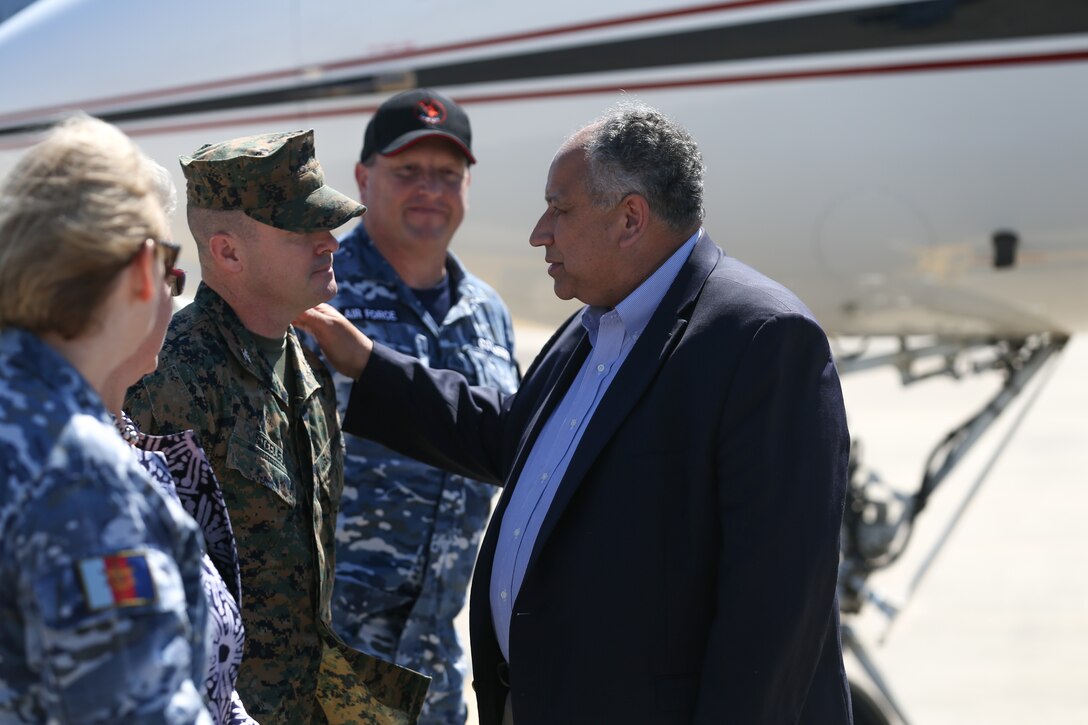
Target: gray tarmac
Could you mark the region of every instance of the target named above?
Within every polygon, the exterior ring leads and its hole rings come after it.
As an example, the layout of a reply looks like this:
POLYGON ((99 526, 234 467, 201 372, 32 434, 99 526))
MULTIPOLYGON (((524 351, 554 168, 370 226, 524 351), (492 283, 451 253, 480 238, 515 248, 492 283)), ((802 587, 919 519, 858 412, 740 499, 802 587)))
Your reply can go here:
MULTIPOLYGON (((990 725, 1088 722, 1088 528, 1084 524, 1088 496, 1088 335, 1074 339, 994 426, 931 499, 901 560, 871 579, 874 588, 902 607, 893 622, 871 607, 857 619, 857 628, 911 723, 926 725, 985 723, 990 725)), ((902 389, 893 370, 876 370, 846 376, 843 384, 852 431, 863 438, 869 463, 898 488, 916 490, 928 450, 946 430, 976 410, 998 387, 995 374, 961 380, 933 379, 902 389)))
MULTIPOLYGON (((1088 526, 1084 525, 1088 494, 1088 336, 1075 337, 984 436, 930 499, 900 560, 868 580, 875 590, 900 610, 893 619, 869 605, 850 622, 912 725, 1088 723, 1088 526)), ((944 434, 978 410, 1001 384, 997 374, 987 373, 956 380, 942 376, 903 387, 895 369, 877 368, 844 376, 843 387, 852 434, 862 441, 865 462, 897 490, 908 494, 918 488, 928 453, 944 434)), ((525 350, 538 348, 543 333, 518 329, 519 343, 525 350)), ((850 673, 868 682, 855 659, 847 657, 850 673)), ((457 621, 467 645, 467 609, 457 621)), ((469 688, 470 725, 477 724, 472 693, 469 688)))

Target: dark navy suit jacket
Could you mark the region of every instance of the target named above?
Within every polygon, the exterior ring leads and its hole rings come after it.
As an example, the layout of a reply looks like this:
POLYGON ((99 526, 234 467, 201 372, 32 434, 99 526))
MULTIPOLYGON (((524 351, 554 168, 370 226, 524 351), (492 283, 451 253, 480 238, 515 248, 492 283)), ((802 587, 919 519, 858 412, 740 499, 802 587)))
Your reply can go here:
MULTIPOLYGON (((825 335, 804 305, 788 290, 725 254, 704 234, 601 401, 566 472, 539 534, 514 609, 510 637, 509 686, 517 725, 628 723, 849 723, 849 702, 840 642, 836 581, 849 442, 840 388, 825 335)), ((479 553, 469 602, 473 672, 481 725, 499 725, 507 690, 497 673, 502 657, 493 631, 488 592, 500 520, 529 449, 589 351, 588 339, 575 314, 547 343, 513 397, 471 386, 454 373, 433 370, 379 345, 354 388, 343 428, 438 466, 507 484, 479 553)))

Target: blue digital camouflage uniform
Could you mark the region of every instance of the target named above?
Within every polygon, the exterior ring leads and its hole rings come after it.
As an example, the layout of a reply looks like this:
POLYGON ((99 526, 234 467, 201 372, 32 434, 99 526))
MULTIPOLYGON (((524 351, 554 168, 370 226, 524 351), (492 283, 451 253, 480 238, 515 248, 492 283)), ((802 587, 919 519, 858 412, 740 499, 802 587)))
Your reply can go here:
POLYGON ((292 329, 286 335, 286 351, 295 379, 294 399, 258 350, 255 340, 229 305, 211 288, 201 283, 192 303, 174 316, 165 339, 158 369, 128 391, 125 408, 142 432, 161 435, 194 429, 220 483, 237 541, 243 594, 242 615, 247 637, 236 688, 249 714, 259 722, 301 725, 312 722, 389 723, 415 722, 428 684, 425 677, 347 648, 333 633, 330 609, 335 552, 334 527, 341 495, 343 446, 331 377, 317 359, 303 351, 292 329))
MULTIPOLYGON (((464 723, 466 714, 463 696, 465 663, 452 622, 463 605, 481 534, 488 518, 494 487, 416 462, 368 440, 346 436, 345 489, 337 529, 337 562, 333 604, 334 628, 351 645, 430 675, 433 679, 421 723, 464 723)), ((468 272, 451 254, 446 263, 455 300, 444 320, 435 321, 372 243, 361 223, 343 239, 334 260, 339 292, 331 303, 371 338, 425 361, 430 367, 457 370, 474 383, 493 386, 509 393, 515 390, 519 377, 513 354, 512 326, 506 306, 492 289, 468 272)), ((340 411, 347 407, 352 380, 336 374, 340 411)))
POLYGON ((211 723, 198 687, 205 665, 204 641, 207 606, 201 582, 202 534, 179 504, 160 495, 114 426, 100 398, 71 365, 34 335, 15 328, 0 332, 0 568, 0 723, 80 722, 85 723, 211 723))

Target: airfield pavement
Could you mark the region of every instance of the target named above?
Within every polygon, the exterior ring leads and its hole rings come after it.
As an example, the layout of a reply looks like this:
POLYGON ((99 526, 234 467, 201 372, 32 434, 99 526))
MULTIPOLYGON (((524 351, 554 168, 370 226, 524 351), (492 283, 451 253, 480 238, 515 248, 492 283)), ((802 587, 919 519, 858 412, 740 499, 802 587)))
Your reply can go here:
MULTIPOLYGON (((892 622, 870 605, 850 621, 912 725, 1003 725, 1088 723, 1088 527, 1083 523, 1088 506, 1088 336, 1075 337, 971 451, 958 468, 932 496, 902 557, 891 567, 871 577, 871 586, 902 609, 892 622), (1034 401, 1025 412, 1024 406, 1036 391, 1034 401)), ((994 373, 960 379, 934 378, 903 388, 894 369, 881 368, 844 375, 843 386, 852 434, 863 441, 865 461, 899 491, 916 490, 929 451, 946 432, 977 410, 998 388, 994 373)), ((477 724, 472 688, 466 689, 471 725, 477 724)), ((524 349, 532 349, 537 335, 519 330, 524 349)), ((457 622, 468 647, 467 607, 457 622)), ((861 670, 849 656, 846 663, 852 674, 861 670)))

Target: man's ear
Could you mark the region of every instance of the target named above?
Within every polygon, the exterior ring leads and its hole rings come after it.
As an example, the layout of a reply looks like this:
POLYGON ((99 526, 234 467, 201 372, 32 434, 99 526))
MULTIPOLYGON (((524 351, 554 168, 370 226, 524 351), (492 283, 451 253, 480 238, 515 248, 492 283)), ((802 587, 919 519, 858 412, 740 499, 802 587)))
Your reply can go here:
POLYGON ((369 169, 362 162, 357 162, 355 168, 355 177, 357 184, 359 196, 362 203, 366 204, 366 198, 367 184, 369 176, 369 169))
POLYGON ((211 235, 207 244, 208 252, 216 267, 230 273, 236 273, 244 270, 244 249, 240 239, 230 232, 226 231, 220 231, 211 235))
POLYGON ((633 246, 644 233, 650 221, 650 212, 648 203, 644 197, 636 193, 630 193, 619 203, 619 211, 621 215, 622 225, 619 241, 620 248, 625 249, 633 246))

